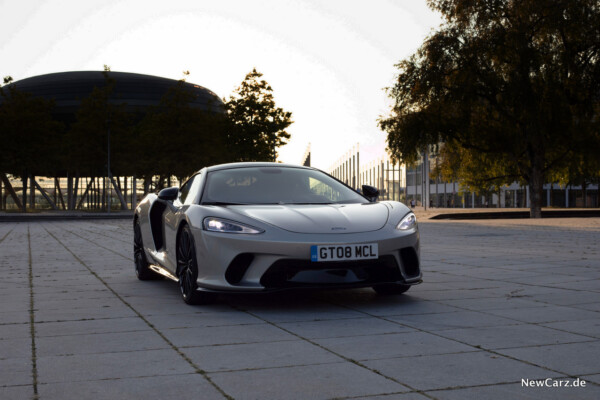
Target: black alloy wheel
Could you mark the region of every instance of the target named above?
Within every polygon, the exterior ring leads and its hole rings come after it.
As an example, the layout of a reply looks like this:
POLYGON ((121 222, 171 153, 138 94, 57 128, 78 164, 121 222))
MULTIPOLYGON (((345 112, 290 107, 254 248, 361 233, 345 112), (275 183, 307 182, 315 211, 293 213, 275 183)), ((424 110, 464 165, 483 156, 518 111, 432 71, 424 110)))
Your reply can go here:
POLYGON ((372 287, 375 292, 380 295, 398 295, 404 293, 410 289, 411 285, 391 283, 389 284, 383 284, 375 285, 372 287))
POLYGON ((149 263, 147 260, 145 253, 143 249, 143 242, 141 230, 139 220, 136 219, 134 226, 134 246, 133 244, 135 269, 136 275, 139 280, 149 280, 157 278, 157 274, 149 268, 149 263))
POLYGON ((179 285, 182 297, 185 303, 190 305, 201 304, 207 304, 213 301, 215 297, 213 293, 199 291, 197 283, 198 273, 198 267, 196 255, 194 239, 188 226, 185 226, 181 232, 177 247, 177 268, 179 275, 179 285))

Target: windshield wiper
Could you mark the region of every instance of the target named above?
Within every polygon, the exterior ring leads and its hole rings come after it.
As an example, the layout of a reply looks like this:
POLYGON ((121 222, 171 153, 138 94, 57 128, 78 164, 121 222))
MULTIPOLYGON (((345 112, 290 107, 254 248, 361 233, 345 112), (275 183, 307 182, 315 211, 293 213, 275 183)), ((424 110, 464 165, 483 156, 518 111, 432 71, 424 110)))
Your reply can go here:
POLYGON ((213 201, 211 202, 204 202, 200 204, 203 205, 213 205, 220 206, 237 205, 248 205, 245 203, 241 203, 225 202, 213 201))
POLYGON ((294 205, 327 205, 332 204, 334 203, 316 202, 293 202, 289 203, 283 203, 281 204, 294 205))

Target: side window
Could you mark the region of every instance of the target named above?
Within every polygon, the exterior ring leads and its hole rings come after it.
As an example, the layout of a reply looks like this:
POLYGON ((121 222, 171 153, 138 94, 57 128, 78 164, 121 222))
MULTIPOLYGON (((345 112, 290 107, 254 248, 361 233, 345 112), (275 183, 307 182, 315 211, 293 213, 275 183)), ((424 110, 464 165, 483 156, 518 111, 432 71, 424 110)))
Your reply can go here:
POLYGON ((190 192, 191 187, 197 175, 194 175, 194 176, 187 180, 183 185, 180 190, 179 201, 185 205, 185 201, 188 196, 190 192))
POLYGON ((192 184, 190 187, 190 195, 189 195, 185 204, 191 204, 194 200, 196 195, 199 191, 203 180, 202 177, 202 173, 198 173, 192 178, 194 179, 192 184))

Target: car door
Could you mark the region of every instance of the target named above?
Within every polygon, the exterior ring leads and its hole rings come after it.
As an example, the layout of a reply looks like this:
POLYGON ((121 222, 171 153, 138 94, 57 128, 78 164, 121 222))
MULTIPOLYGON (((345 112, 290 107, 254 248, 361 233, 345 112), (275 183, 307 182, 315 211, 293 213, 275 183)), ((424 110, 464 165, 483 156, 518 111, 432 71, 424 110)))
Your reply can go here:
POLYGON ((163 216, 166 253, 167 258, 169 261, 169 268, 173 274, 176 272, 177 261, 176 257, 177 243, 177 232, 183 211, 187 207, 186 202, 193 184, 197 176, 198 175, 194 175, 183 184, 180 188, 178 198, 173 201, 168 203, 163 216))

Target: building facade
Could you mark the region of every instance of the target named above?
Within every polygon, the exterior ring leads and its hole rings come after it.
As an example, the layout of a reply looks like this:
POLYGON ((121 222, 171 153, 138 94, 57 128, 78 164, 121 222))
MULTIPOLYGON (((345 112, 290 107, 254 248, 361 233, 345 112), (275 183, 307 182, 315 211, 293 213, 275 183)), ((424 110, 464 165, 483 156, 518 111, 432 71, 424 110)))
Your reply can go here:
MULTIPOLYGON (((359 143, 349 149, 330 166, 327 172, 357 191, 364 184, 376 187, 380 190, 380 199, 400 201, 408 205, 413 201, 416 206, 458 208, 530 208, 529 188, 516 182, 504 187, 499 192, 478 193, 467 190, 457 182, 448 182, 430 172, 435 168, 436 156, 429 154, 422 154, 420 160, 414 165, 409 166, 392 161, 386 151, 373 160, 361 164, 360 158, 359 143)), ((599 207, 598 184, 585 187, 571 185, 565 186, 549 183, 544 185, 543 207, 599 207)))

